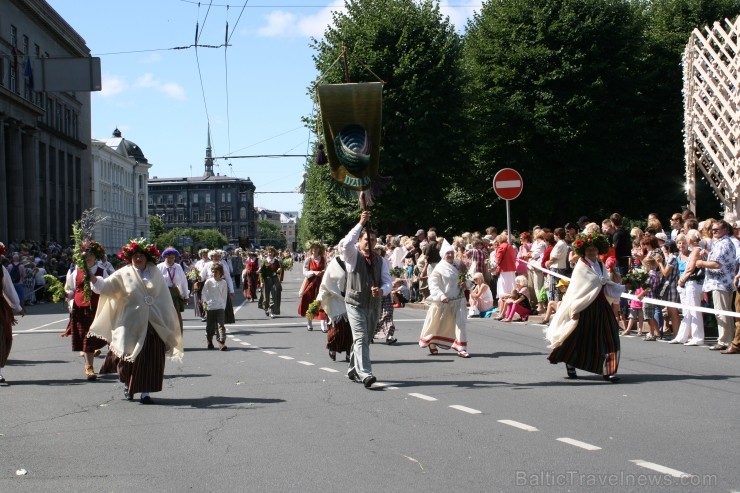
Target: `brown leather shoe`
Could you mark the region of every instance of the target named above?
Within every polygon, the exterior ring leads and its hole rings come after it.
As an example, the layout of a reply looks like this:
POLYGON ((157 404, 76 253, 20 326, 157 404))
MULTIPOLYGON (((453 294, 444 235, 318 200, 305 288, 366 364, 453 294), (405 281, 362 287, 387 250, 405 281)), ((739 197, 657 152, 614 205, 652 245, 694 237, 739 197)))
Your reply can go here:
POLYGON ((733 346, 732 346, 727 349, 720 351, 721 354, 740 354, 740 349, 737 348, 733 346))

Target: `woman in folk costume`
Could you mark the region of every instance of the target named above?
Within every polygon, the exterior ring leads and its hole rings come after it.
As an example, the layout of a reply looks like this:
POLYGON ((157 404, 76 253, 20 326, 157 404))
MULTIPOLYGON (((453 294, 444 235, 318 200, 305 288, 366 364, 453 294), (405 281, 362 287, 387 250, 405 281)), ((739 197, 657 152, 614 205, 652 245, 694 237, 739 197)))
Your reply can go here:
MULTIPOLYGON (((18 313, 25 317, 25 310, 22 306, 8 271, 4 266, 0 265, 0 288, 3 292, 0 296, 0 383, 6 382, 2 372, 8 359, 12 344, 12 327, 16 322, 14 317, 14 313, 18 313)), ((7 250, 3 243, 0 243, 0 256, 5 255, 7 250)))
MULTIPOLYGON (((202 303, 200 294, 204 281, 198 281, 193 285, 194 311, 196 317, 200 317, 202 322, 206 322, 206 314, 202 307, 202 303)), ((203 272, 205 264, 209 262, 208 256, 209 250, 207 249, 201 249, 198 251, 199 259, 194 263, 193 267, 198 273, 198 278, 200 278, 200 274, 203 272)))
POLYGON ((84 371, 88 380, 95 380, 97 376, 93 368, 94 357, 100 354, 100 349, 106 346, 106 342, 100 339, 88 338, 88 332, 95 317, 100 295, 92 292, 91 285, 93 276, 100 278, 107 278, 107 272, 99 261, 105 259, 105 251, 101 244, 91 240, 84 240, 78 248, 84 262, 84 269, 77 265, 73 264, 73 268, 67 274, 65 289, 71 301, 71 311, 67 329, 61 337, 71 336, 72 351, 81 353, 84 358, 84 371))
POLYGON ((258 277, 259 269, 259 261, 256 252, 250 251, 247 259, 245 263, 244 277, 243 282, 244 288, 243 292, 245 299, 249 302, 254 302, 257 298, 258 277))
POLYGON ((321 307, 329 319, 327 342, 326 347, 329 351, 329 356, 332 360, 336 361, 336 353, 345 352, 345 361, 349 362, 353 343, 353 337, 348 319, 345 301, 346 271, 345 263, 340 256, 336 256, 329 262, 321 282, 316 299, 320 301, 321 307))
POLYGON ((610 304, 624 292, 624 287, 611 281, 606 268, 599 258, 599 254, 608 252, 609 244, 605 236, 597 232, 586 234, 579 234, 573 244, 574 250, 579 256, 566 294, 546 331, 546 337, 552 350, 547 359, 553 364, 565 362, 568 378, 577 378, 576 368, 602 375, 605 380, 615 383, 619 380, 615 375, 618 369, 620 351, 619 328, 610 304))
POLYGON ((206 263, 200 273, 200 278, 203 284, 204 282, 213 276, 211 268, 213 264, 221 264, 224 269, 224 280, 226 281, 228 288, 228 294, 226 302, 225 315, 225 324, 231 324, 235 323, 235 317, 234 310, 231 298, 233 297, 234 291, 233 278, 229 264, 224 258, 224 254, 223 250, 212 250, 208 252, 208 257, 210 261, 206 263))
MULTIPOLYGON (((310 304, 316 299, 326 269, 325 246, 321 243, 317 241, 309 242, 308 249, 310 254, 304 262, 303 269, 304 280, 299 294, 298 315, 305 317, 310 304)), ((327 326, 327 317, 323 310, 320 309, 313 319, 321 321, 321 330, 325 333, 328 331, 327 326)), ((307 330, 313 331, 312 319, 308 319, 307 324, 307 330)))
POLYGON ((180 330, 183 331, 183 324, 181 312, 185 311, 185 306, 189 297, 188 283, 186 275, 180 264, 175 262, 176 258, 180 256, 179 252, 173 247, 168 247, 162 253, 163 261, 156 266, 162 274, 171 296, 178 317, 180 330))
POLYGON ((183 354, 183 342, 176 311, 163 277, 156 267, 155 260, 160 254, 154 245, 148 244, 143 240, 133 240, 122 248, 119 257, 129 264, 106 279, 91 276, 92 290, 101 295, 97 312, 88 337, 98 337, 109 342, 109 355, 104 366, 109 368, 115 365, 120 381, 125 384, 124 395, 127 400, 133 400, 134 394, 141 393, 142 404, 152 404, 150 393, 162 390, 166 354, 176 361, 181 361, 183 354))
MULTIPOLYGON (((371 344, 376 339, 384 339, 387 345, 392 345, 398 341, 394 336, 395 332, 394 315, 394 308, 392 292, 381 297, 381 313, 375 328, 373 338, 370 339, 371 344)), ((375 250, 382 260, 387 263, 389 271, 392 269, 393 264, 389 257, 384 255, 384 248, 380 245, 376 245, 375 250)), ((401 251, 400 247, 390 252, 391 257, 396 251, 401 251)), ((399 259, 403 262, 403 256, 399 259)))
POLYGON ((260 279, 262 287, 259 302, 259 306, 264 310, 266 315, 272 318, 280 313, 281 296, 282 286, 279 278, 279 274, 281 270, 281 262, 276 256, 278 251, 273 247, 270 246, 266 248, 266 256, 259 270, 260 279))
POLYGON ((455 253, 453 248, 446 240, 440 250, 441 260, 429 276, 430 303, 419 340, 420 347, 427 347, 432 355, 438 354, 438 346, 447 349, 451 348, 457 351, 459 356, 463 358, 471 357, 467 352, 466 319, 466 299, 464 294, 465 282, 461 280, 461 272, 466 272, 459 260, 455 260, 455 253))

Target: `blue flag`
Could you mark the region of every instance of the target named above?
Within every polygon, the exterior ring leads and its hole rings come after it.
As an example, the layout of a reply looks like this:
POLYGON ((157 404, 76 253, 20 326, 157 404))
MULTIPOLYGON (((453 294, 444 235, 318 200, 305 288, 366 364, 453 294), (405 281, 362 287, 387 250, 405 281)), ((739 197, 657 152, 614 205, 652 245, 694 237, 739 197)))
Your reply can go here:
POLYGON ((32 90, 34 89, 34 85, 33 74, 30 60, 30 56, 26 56, 24 71, 24 77, 26 78, 26 82, 29 88, 32 90))

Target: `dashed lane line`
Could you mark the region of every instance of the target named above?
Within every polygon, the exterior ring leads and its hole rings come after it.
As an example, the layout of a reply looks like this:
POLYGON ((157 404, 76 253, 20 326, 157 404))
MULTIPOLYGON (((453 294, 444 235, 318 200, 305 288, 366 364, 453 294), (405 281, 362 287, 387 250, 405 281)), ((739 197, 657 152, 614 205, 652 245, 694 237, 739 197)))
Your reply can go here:
POLYGON ((293 360, 296 358, 290 357, 292 356, 282 355, 277 356, 282 359, 289 360, 293 360))
POLYGON ((662 474, 669 475, 678 478, 687 477, 691 477, 691 474, 680 471, 657 464, 649 462, 642 460, 631 460, 629 461, 641 467, 653 470, 662 474))
POLYGON ((601 447, 600 447, 577 440, 565 437, 561 438, 557 438, 557 440, 586 450, 591 451, 601 450, 601 447))
POLYGON ((304 361, 297 361, 297 363, 307 366, 315 366, 315 364, 310 362, 304 361))
POLYGON ((278 353, 271 351, 267 350, 263 350, 263 353, 272 355, 276 355, 278 353))
POLYGON ((482 411, 464 406, 460 405, 451 405, 447 407, 449 407, 470 414, 482 414, 482 411))
POLYGON ((416 393, 409 393, 408 395, 415 397, 422 400, 430 401, 436 401, 439 399, 424 394, 416 393))
POLYGON ((498 422, 504 424, 520 429, 527 431, 540 431, 536 427, 512 420, 505 419, 503 420, 498 420, 498 422))
POLYGON ((337 373, 340 371, 335 369, 326 367, 322 367, 318 369, 332 373, 337 373))

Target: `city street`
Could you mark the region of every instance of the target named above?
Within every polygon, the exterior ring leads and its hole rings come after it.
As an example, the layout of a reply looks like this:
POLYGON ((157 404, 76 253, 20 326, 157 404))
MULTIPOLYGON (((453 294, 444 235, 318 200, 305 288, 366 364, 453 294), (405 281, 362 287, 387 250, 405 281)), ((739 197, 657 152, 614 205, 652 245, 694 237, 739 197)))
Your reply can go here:
POLYGON ((185 355, 182 364, 167 363, 164 391, 152 395, 156 406, 123 400, 123 386, 113 374, 86 382, 81 357, 71 351, 69 339, 59 337, 68 319, 63 305, 34 305, 16 327, 12 353, 3 373, 9 383, 0 387, 0 492, 75 491, 373 491, 686 491, 738 492, 740 357, 720 354, 702 347, 647 343, 636 337, 622 338, 620 384, 609 384, 599 376, 579 372, 579 380, 567 380, 564 365, 549 365, 542 325, 468 320, 469 360, 448 351, 432 356, 417 343, 426 310, 409 306, 395 311, 398 344, 370 346, 377 383, 369 390, 347 379, 343 353, 331 362, 325 349, 326 337, 319 329, 309 332, 296 312, 301 271, 297 267, 286 274, 281 315, 271 320, 253 303, 245 303, 240 292, 234 297, 237 323, 229 326, 228 352, 207 351, 203 324, 193 316, 192 302, 185 313, 185 355))

